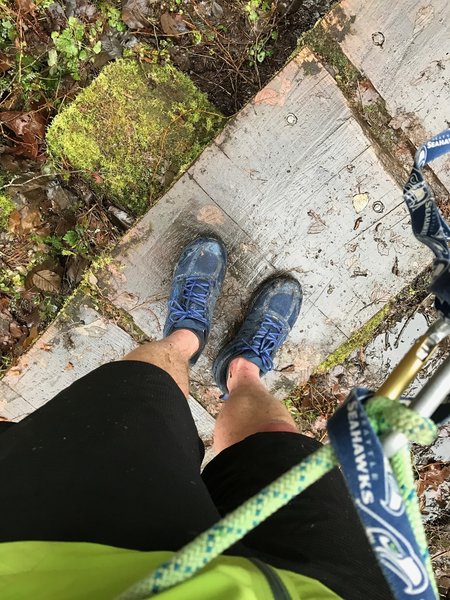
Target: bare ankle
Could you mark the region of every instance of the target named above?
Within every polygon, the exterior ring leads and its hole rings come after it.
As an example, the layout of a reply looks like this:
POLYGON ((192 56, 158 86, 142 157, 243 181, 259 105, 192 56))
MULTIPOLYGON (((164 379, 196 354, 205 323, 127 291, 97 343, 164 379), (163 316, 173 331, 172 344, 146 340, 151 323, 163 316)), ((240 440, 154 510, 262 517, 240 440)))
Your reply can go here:
POLYGON ((244 357, 237 357, 231 361, 228 367, 227 387, 229 392, 243 384, 247 385, 256 384, 260 385, 260 371, 259 367, 244 357))
POLYGON ((165 339, 171 343, 175 345, 175 347, 181 355, 189 358, 195 354, 198 350, 200 344, 198 336, 192 331, 187 329, 179 329, 174 331, 165 339))

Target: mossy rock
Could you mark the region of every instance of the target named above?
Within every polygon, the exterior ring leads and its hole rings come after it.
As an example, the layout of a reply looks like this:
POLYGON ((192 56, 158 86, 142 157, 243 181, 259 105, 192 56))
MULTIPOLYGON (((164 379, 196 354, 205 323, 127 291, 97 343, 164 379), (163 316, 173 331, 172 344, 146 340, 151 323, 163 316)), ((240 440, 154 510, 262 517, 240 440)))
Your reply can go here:
POLYGON ((132 60, 121 59, 105 67, 101 73, 71 104, 55 117, 47 133, 47 141, 50 155, 59 163, 84 173, 86 178, 113 202, 137 215, 142 214, 164 191, 178 174, 188 166, 223 125, 224 119, 208 101, 205 95, 198 91, 190 79, 170 65, 142 65, 132 60))
POLYGON ((0 232, 8 229, 9 218, 11 214, 15 209, 15 205, 11 199, 6 193, 0 192, 0 232))

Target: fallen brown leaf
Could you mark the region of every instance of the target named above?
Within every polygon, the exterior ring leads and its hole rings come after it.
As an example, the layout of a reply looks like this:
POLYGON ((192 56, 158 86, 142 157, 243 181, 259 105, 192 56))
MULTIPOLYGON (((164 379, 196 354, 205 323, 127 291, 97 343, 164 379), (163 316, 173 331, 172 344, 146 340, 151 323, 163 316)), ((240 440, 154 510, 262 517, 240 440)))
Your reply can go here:
POLYGON ((40 344, 39 348, 44 351, 48 352, 52 351, 53 347, 54 346, 50 343, 44 343, 44 342, 40 344))
POLYGON ((65 367, 65 370, 72 370, 74 367, 73 363, 69 361, 65 367))
POLYGON ((24 341, 22 345, 22 349, 25 350, 32 345, 32 344, 37 337, 38 337, 39 333, 37 325, 32 325, 29 331, 29 335, 28 336, 24 341))
POLYGON ((178 14, 172 14, 168 12, 164 12, 160 17, 161 27, 164 33, 167 35, 175 37, 179 36, 183 33, 187 32, 188 30, 182 17, 178 14))
POLYGON ((32 279, 33 284, 40 290, 45 292, 56 293, 60 292, 61 284, 61 278, 59 274, 49 270, 45 269, 37 272, 33 274, 32 279))
POLYGON ((100 184, 103 182, 103 177, 97 173, 96 172, 92 172, 91 175, 95 182, 95 183, 100 184))
POLYGON ((6 54, 2 53, 0 53, 0 73, 4 73, 11 69, 13 67, 14 63, 13 59, 9 58, 6 54))
POLYGON ((29 112, 11 111, 6 111, 0 112, 0 123, 2 123, 15 134, 16 138, 13 140, 16 145, 12 148, 8 148, 9 153, 25 156, 32 159, 36 159, 39 156, 40 148, 45 136, 46 120, 41 112, 34 110, 29 112))
POLYGON ((22 368, 18 366, 14 366, 9 369, 8 374, 11 374, 17 376, 21 375, 22 371, 22 368))
POLYGON ((9 229, 10 229, 12 233, 19 233, 19 231, 21 223, 21 216, 19 211, 15 209, 11 214, 9 218, 9 229))
POLYGON ((65 276, 71 285, 76 285, 81 281, 83 274, 89 262, 88 260, 78 255, 74 255, 69 257, 66 267, 65 276))
POLYGON ((36 6, 35 5, 32 1, 33 0, 16 0, 16 3, 22 14, 27 14, 33 12, 36 6))
POLYGON ((358 213, 362 212, 367 205, 369 201, 369 194, 366 192, 362 193, 354 194, 353 199, 353 206, 356 213, 358 213))
POLYGON ((122 4, 122 19, 130 29, 138 29, 145 28, 149 23, 148 18, 151 12, 151 3, 146 0, 125 0, 122 4))
POLYGON ((316 434, 325 430, 327 425, 327 420, 326 416, 322 415, 321 415, 315 419, 314 423, 312 423, 311 427, 311 431, 316 434))
POLYGON ((33 230, 36 226, 40 224, 40 214, 37 208, 34 209, 26 206, 20 211, 21 217, 21 228, 23 233, 27 233, 33 230))
POLYGON ((11 232, 21 236, 26 236, 40 225, 41 220, 39 210, 36 208, 31 208, 27 205, 19 211, 13 211, 9 218, 9 228, 11 232))
POLYGON ((427 465, 420 469, 419 475, 419 479, 417 483, 417 493, 420 497, 426 489, 431 487, 433 490, 437 490, 441 484, 450 477, 450 466, 440 462, 435 462, 427 465))
POLYGON ((368 79, 366 79, 358 83, 359 98, 362 105, 364 107, 371 105, 377 102, 380 98, 379 94, 368 79))
POLYGON ((340 383, 336 381, 331 384, 331 393, 336 396, 337 395, 341 392, 341 385, 339 384, 340 383))
POLYGON ((11 334, 11 336, 15 338, 16 339, 20 339, 24 334, 24 332, 21 327, 17 322, 13 321, 12 321, 9 326, 9 330, 11 334))
POLYGON ((8 309, 9 308, 10 300, 9 298, 5 296, 1 296, 0 299, 0 312, 1 312, 8 309))

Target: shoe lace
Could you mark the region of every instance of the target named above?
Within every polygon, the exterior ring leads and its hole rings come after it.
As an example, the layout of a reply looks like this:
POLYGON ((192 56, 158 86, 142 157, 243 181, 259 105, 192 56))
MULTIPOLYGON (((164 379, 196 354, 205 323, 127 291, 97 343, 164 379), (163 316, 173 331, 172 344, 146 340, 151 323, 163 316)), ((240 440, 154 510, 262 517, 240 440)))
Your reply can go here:
POLYGON ((206 311, 210 285, 209 281, 203 281, 193 277, 188 277, 185 284, 182 297, 179 302, 172 300, 169 302, 170 316, 171 322, 176 323, 185 319, 192 319, 197 321, 206 326, 208 325, 208 320, 206 316, 206 311))
POLYGON ((283 327, 281 323, 275 320, 271 316, 266 316, 263 320, 260 327, 255 335, 249 342, 242 340, 242 349, 255 352, 261 360, 262 363, 265 370, 270 371, 273 367, 273 361, 272 354, 278 347, 279 340, 283 333, 282 329, 283 327))

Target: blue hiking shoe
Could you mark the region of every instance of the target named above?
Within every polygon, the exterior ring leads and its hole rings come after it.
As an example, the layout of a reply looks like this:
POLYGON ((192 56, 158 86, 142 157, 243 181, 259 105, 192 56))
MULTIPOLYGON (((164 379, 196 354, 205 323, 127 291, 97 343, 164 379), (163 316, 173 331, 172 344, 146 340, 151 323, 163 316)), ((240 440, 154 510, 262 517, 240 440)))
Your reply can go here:
POLYGON ((199 350, 191 359, 191 364, 195 364, 205 347, 210 330, 213 311, 225 276, 227 257, 226 249, 222 242, 212 238, 200 238, 188 245, 182 253, 175 269, 168 305, 168 314, 164 328, 163 334, 165 338, 177 329, 189 329, 198 336, 200 344, 199 350))
POLYGON ((249 308, 246 318, 235 338, 221 350, 215 361, 213 368, 214 377, 217 385, 226 396, 228 392, 226 384, 227 380, 228 366, 231 360, 239 356, 244 357, 259 367, 261 376, 265 374, 273 368, 273 358, 288 336, 298 317, 301 307, 303 295, 301 286, 294 278, 280 277, 266 282, 257 293, 249 308))

